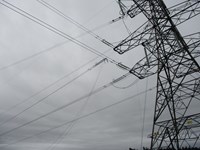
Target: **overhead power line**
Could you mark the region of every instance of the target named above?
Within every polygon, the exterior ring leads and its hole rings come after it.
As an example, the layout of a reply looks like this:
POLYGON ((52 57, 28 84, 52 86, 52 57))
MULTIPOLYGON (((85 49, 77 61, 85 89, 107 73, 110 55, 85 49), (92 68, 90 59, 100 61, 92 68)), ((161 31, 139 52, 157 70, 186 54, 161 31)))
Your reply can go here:
POLYGON ((105 61, 107 59, 103 59, 101 60, 93 65, 93 66, 83 72, 77 76, 75 77, 71 80, 66 83, 50 93, 44 97, 35 102, 23 110, 13 116, 12 117, 5 121, 0 124, 0 127, 4 125, 10 121, 16 118, 20 115, 22 114, 33 107, 37 105, 45 100, 49 97, 57 92, 67 86, 74 81, 85 74, 93 69, 105 61))
POLYGON ((62 37, 67 39, 71 41, 77 45, 78 45, 83 48, 103 58, 107 58, 111 63, 118 64, 118 62, 117 62, 111 58, 100 52, 91 47, 80 41, 74 38, 60 30, 45 22, 40 19, 39 19, 36 17, 19 8, 12 4, 4 0, 1 1, 3 2, 0 2, 0 4, 1 4, 6 7, 15 12, 29 19, 38 24, 55 33, 58 35, 62 36, 62 37))
POLYGON ((120 86, 122 87, 118 86, 117 86, 113 84, 114 87, 120 89, 126 89, 131 87, 137 83, 137 82, 141 80, 137 79, 135 80, 130 84, 126 86, 120 86))
MULTIPOLYGON (((19 64, 26 61, 38 56, 40 56, 40 55, 55 49, 56 48, 68 43, 69 42, 70 42, 68 39, 67 41, 61 42, 50 47, 38 52, 26 57, 16 61, 7 65, 0 67, 0 71, 4 70, 11 67, 19 64)), ((88 34, 89 33, 85 32, 81 34, 73 38, 79 38, 88 34)), ((104 26, 100 26, 96 27, 90 31, 94 31, 99 29, 103 27, 106 27, 104 26)), ((105 24, 103 25, 109 25, 107 24, 109 23, 105 24)))
MULTIPOLYGON (((71 131, 76 124, 77 124, 78 120, 73 122, 68 126, 67 127, 63 133, 61 133, 61 135, 55 140, 56 141, 52 143, 47 150, 53 150, 56 144, 58 144, 65 136, 65 139, 67 135, 68 136, 71 131)), ((88 97, 84 102, 80 109, 77 113, 74 118, 75 119, 79 117, 80 117, 81 113, 83 112, 86 107, 86 104, 87 106, 89 100, 91 96, 90 94, 88 97)), ((99 79, 102 69, 103 66, 102 65, 98 73, 97 72, 97 76, 90 91, 91 94, 94 90, 99 79)))
POLYGON ((90 35, 104 44, 105 44, 110 47, 113 48, 115 47, 111 44, 111 43, 106 40, 102 38, 98 35, 96 34, 92 31, 88 29, 73 19, 62 12, 55 7, 48 3, 43 0, 35 0, 44 6, 49 9, 53 12, 60 16, 66 20, 70 22, 87 33, 90 34, 90 35))
POLYGON ((55 49, 55 48, 65 44, 70 41, 65 41, 60 43, 59 43, 46 49, 34 54, 29 56, 16 61, 7 65, 0 67, 0 71, 4 70, 11 67, 21 63, 23 62, 31 59, 44 53, 52 50, 55 49))
POLYGON ((59 125, 52 127, 48 129, 35 134, 27 137, 23 138, 11 143, 7 144, 5 144, 1 146, 0 147, 5 147, 16 144, 23 141, 36 137, 49 132, 56 129, 60 128, 75 121, 86 118, 97 113, 101 112, 105 110, 113 107, 117 105, 121 104, 130 100, 135 100, 132 98, 134 98, 141 95, 145 94, 147 92, 151 91, 157 87, 151 87, 153 88, 149 88, 149 89, 133 95, 129 97, 123 99, 112 104, 108 105, 90 113, 83 115, 70 121, 67 121, 59 125))
MULTIPOLYGON (((21 63, 25 61, 29 60, 42 54, 50 51, 69 42, 71 41, 68 40, 63 42, 62 42, 54 45, 48 48, 36 53, 21 59, 14 62, 10 64, 0 67, 0 71, 4 70, 13 66, 21 63)), ((112 24, 116 22, 110 21, 108 22, 107 22, 101 25, 97 26, 90 30, 91 31, 93 32, 100 29, 112 24)), ((88 34, 88 32, 83 32, 85 33, 82 33, 75 37, 73 38, 79 38, 88 34)), ((88 20, 87 21, 87 22, 93 18, 94 16, 92 17, 88 20)), ((97 15, 96 13, 95 16, 97 15)), ((117 43, 119 43, 118 41, 117 43)))
MULTIPOLYGON (((68 77, 78 71, 92 62, 98 58, 98 56, 90 60, 84 64, 77 68, 71 72, 61 77, 55 81, 46 86, 40 90, 36 92, 30 96, 26 98, 20 102, 16 104, 4 111, 5 112, 0 113, 0 116, 5 113, 9 112, 22 104, 29 101, 30 100, 41 93, 53 86, 60 81, 68 77)), ((105 51, 106 54, 109 50, 106 50, 108 51, 105 51)), ((1 127, 1 123, 0 125, 1 127)))
MULTIPOLYGON (((143 113, 142 126, 141 139, 141 146, 140 144, 141 150, 143 148, 143 144, 144 134, 145 124, 146 114, 146 110, 147 96, 147 92, 146 93, 145 91, 145 95, 144 104, 143 113)), ((148 85, 148 77, 146 80, 146 86, 145 87, 146 91, 147 91, 148 85)))
MULTIPOLYGON (((0 136, 3 136, 12 132, 16 130, 26 126, 41 119, 46 117, 52 114, 61 110, 74 104, 83 100, 89 96, 93 95, 109 87, 113 84, 118 82, 124 79, 130 75, 129 71, 128 73, 125 74, 121 76, 113 81, 98 88, 91 93, 89 93, 78 98, 72 101, 57 108, 53 110, 48 112, 48 113, 42 115, 36 118, 21 125, 10 130, 6 131, 2 133, 0 133, 0 136)), ((42 101, 41 99, 40 101, 42 101)))

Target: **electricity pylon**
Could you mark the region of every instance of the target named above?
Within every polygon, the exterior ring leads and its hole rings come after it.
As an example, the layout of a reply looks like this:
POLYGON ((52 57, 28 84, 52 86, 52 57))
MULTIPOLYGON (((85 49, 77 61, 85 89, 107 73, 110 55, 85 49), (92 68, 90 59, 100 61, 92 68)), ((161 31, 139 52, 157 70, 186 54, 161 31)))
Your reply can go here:
POLYGON ((144 46, 145 57, 136 63, 130 71, 134 75, 141 79, 145 78, 152 75, 157 74, 157 89, 154 114, 152 134, 151 135, 151 149, 157 149, 166 148, 179 149, 184 146, 193 147, 197 145, 200 136, 198 132, 200 128, 200 113, 199 109, 200 103, 200 67, 197 60, 200 55, 200 32, 184 36, 182 36, 177 27, 177 26, 200 14, 200 0, 187 0, 171 7, 167 8, 163 0, 132 0, 128 1, 118 0, 122 15, 128 15, 132 18, 142 13, 147 19, 147 21, 116 46, 114 50, 120 54, 122 54, 140 45, 144 46), (196 106, 196 109, 192 109, 196 106))

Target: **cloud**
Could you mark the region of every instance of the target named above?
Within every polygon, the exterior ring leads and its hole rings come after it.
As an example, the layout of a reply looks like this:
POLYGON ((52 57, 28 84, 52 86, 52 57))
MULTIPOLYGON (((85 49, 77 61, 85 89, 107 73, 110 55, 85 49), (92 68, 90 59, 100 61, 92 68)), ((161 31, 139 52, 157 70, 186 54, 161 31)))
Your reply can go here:
MULTIPOLYGON (((128 149, 129 147, 140 148, 143 137, 143 145, 148 147, 151 141, 146 137, 151 133, 156 90, 153 90, 147 93, 145 119, 143 123, 145 93, 133 98, 133 99, 100 112, 83 119, 78 120, 70 129, 70 124, 31 138, 26 138, 74 119, 79 111, 81 116, 87 114, 130 96, 146 90, 147 79, 139 81, 128 88, 137 78, 132 76, 104 90, 89 97, 88 102, 86 103, 87 97, 82 101, 30 124, 20 128, 0 137, 0 150, 43 150, 53 146, 52 149, 61 150, 67 149, 74 150, 117 150, 128 149), (84 104, 87 104, 83 110, 82 109, 84 104), (14 143, 21 139, 25 139, 16 143, 14 143), (143 136, 141 131, 144 130, 143 136), (144 122, 144 129, 142 127, 144 122)), ((92 53, 73 43, 69 42, 50 51, 33 58, 0 71, 0 124, 26 109, 49 94, 76 77, 102 59, 100 57, 66 78, 60 81, 50 88, 24 102, 23 101, 63 76, 70 73, 96 56, 92 53), (23 103, 13 109, 8 109, 19 103, 23 103)), ((12 11, 1 5, 0 6, 0 16, 1 20, 0 39, 0 64, 0 68, 49 48, 56 44, 66 41, 66 39, 56 34, 12 11)), ((112 81, 127 72, 110 62, 106 62, 91 70, 67 86, 44 100, 44 101, 25 111, 16 118, 8 122, 0 127, 0 134, 18 127, 74 100, 112 81)), ((98 1, 90 0, 78 1, 70 0, 66 1, 62 0, 60 1, 47 1, 51 4, 88 28, 91 29, 102 25, 102 27, 94 31, 98 36, 112 43, 118 42, 128 36, 126 29, 121 21, 114 23, 108 23, 113 19, 119 17, 119 6, 112 0, 107 1, 105 0, 98 1)), ((9 2, 19 7, 71 36, 75 37, 84 32, 76 27, 40 4, 36 1, 10 1, 9 2)), ((104 53, 109 47, 90 35, 87 35, 76 39, 117 61, 127 65, 131 68, 134 64, 144 56, 144 50, 140 47, 123 55, 119 55, 110 48, 109 53, 104 53)), ((137 17, 138 21, 128 18, 124 19, 127 25, 132 31, 136 28, 144 21, 144 17, 137 17)), ((148 89, 156 86, 156 75, 148 78, 148 89)), ((190 31, 188 26, 179 28, 185 33, 190 31)), ((175 3, 172 0, 167 1, 167 7, 175 3)), ((199 23, 195 20, 194 27, 199 29, 199 23)), ((198 106, 194 104, 191 108, 198 110, 198 106)))

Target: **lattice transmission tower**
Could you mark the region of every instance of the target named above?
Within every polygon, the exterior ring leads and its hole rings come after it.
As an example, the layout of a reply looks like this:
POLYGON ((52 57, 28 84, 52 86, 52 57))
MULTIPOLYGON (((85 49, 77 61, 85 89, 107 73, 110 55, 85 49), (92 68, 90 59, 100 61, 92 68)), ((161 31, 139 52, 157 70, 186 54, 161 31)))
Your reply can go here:
POLYGON ((152 134, 151 135, 151 149, 157 149, 166 148, 179 149, 186 146, 191 147, 200 146, 199 140, 200 118, 200 65, 198 64, 200 53, 200 32, 192 33, 189 35, 182 36, 178 29, 178 26, 183 23, 200 14, 200 0, 186 0, 171 7, 167 8, 163 0, 119 0, 118 2, 123 16, 127 15, 132 18, 140 14, 144 15, 148 20, 115 47, 114 50, 120 54, 124 53, 135 48, 140 45, 144 47, 145 56, 133 66, 130 72, 141 79, 157 74, 157 89, 154 114, 152 134))

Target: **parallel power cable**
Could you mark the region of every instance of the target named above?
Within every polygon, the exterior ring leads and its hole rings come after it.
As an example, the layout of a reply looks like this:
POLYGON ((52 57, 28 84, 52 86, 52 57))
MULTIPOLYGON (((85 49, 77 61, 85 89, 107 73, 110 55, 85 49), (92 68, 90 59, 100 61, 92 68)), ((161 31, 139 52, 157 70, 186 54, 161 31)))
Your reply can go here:
MULTIPOLYGON (((33 54, 29 56, 16 61, 7 65, 0 67, 0 71, 4 70, 13 66, 19 64, 23 62, 31 59, 42 54, 50 51, 69 42, 71 41, 68 40, 63 42, 62 42, 54 45, 50 47, 39 52, 33 54)), ((108 21, 110 22, 107 22, 92 29, 89 31, 93 31, 92 32, 100 29, 112 24, 113 23, 115 22, 111 21, 108 21)), ((85 32, 83 33, 82 33, 75 37, 73 38, 79 38, 88 34, 89 33, 85 32)), ((118 41, 117 43, 119 43, 118 41)))
POLYGON ((87 33, 89 34, 96 39, 103 43, 112 48, 114 48, 114 47, 111 43, 104 39, 99 36, 92 31, 88 29, 73 19, 62 12, 55 7, 48 3, 43 0, 35 0, 44 6, 49 9, 53 12, 55 13, 66 20, 70 22, 87 33))
POLYGON ((135 100, 132 98, 134 98, 141 95, 145 94, 147 92, 151 91, 156 88, 156 86, 151 88, 149 88, 146 92, 146 90, 131 96, 123 99, 112 104, 106 106, 102 108, 96 110, 92 112, 81 116, 70 121, 67 121, 59 125, 52 127, 48 129, 35 134, 24 138, 18 140, 14 142, 2 145, 0 145, 0 147, 5 147, 16 144, 29 139, 36 137, 49 132, 56 129, 60 128, 75 121, 86 118, 90 116, 103 111, 107 109, 115 106, 128 101, 131 100, 135 100))
POLYGON ((31 55, 27 57, 21 59, 7 65, 0 67, 0 71, 4 70, 11 67, 21 63, 25 61, 29 60, 46 52, 50 51, 58 47, 67 43, 69 41, 66 41, 59 43, 50 47, 39 52, 31 55))
MULTIPOLYGON (((19 12, 19 11, 16 11, 16 10, 6 5, 4 5, 3 3, 0 2, 1 4, 9 8, 9 9, 11 9, 24 16, 24 14, 19 12)), ((14 6, 15 6, 3 0, 2 0, 13 7, 19 10, 22 12, 26 13, 26 12, 23 11, 24 11, 14 6)), ((29 16, 33 17, 33 18, 31 18, 25 15, 25 17, 27 17, 33 21, 36 21, 38 23, 38 22, 35 20, 34 19, 38 19, 27 13, 29 16), (33 19, 34 18, 34 19, 33 19)), ((44 24, 40 24, 44 26, 44 24)), ((41 21, 43 23, 40 19, 39 21, 41 21)), ((50 26, 50 27, 52 27, 50 26)), ((40 22, 39 22, 40 23, 40 22)), ((46 24, 45 24, 46 25, 46 24)), ((112 62, 113 62, 113 61, 112 62)))
MULTIPOLYGON (((113 84, 118 82, 124 79, 130 75, 132 75, 129 72, 121 76, 113 81, 106 84, 98 88, 91 93, 89 93, 78 98, 72 101, 57 108, 53 110, 48 112, 48 113, 42 115, 36 118, 21 125, 10 130, 6 131, 2 133, 0 133, 0 137, 8 134, 16 130, 26 126, 41 119, 46 117, 54 113, 59 111, 76 103, 81 101, 89 96, 93 95, 109 87, 113 84)), ((41 99, 40 101, 42 101, 41 99)))
MULTIPOLYGON (((30 100, 41 93, 53 86, 57 83, 73 74, 89 64, 98 58, 98 56, 90 60, 84 64, 80 66, 71 72, 63 76, 51 83, 40 90, 36 92, 30 96, 26 98, 20 102, 12 106, 4 111, 5 112, 0 113, 0 117, 1 116, 5 113, 9 112, 22 104, 29 101, 30 100)), ((105 51, 106 54, 109 50, 106 50, 108 51, 105 51)), ((1 123, 0 125, 1 127, 1 123)))
POLYGON ((131 32, 125 22, 123 18, 122 21, 124 25, 124 26, 130 36, 131 32))
POLYGON ((43 21, 21 9, 8 2, 4 0, 1 0, 5 3, 0 2, 0 4, 1 4, 6 7, 15 12, 29 19, 38 24, 55 33, 58 35, 62 36, 62 37, 67 39, 71 41, 77 45, 78 45, 83 48, 103 58, 107 58, 111 63, 117 64, 117 62, 113 59, 98 51, 82 42, 65 33, 49 24, 43 21))
POLYGON ((140 79, 137 79, 135 80, 131 83, 129 85, 121 87, 123 86, 119 87, 121 86, 117 86, 113 84, 113 88, 114 87, 118 89, 126 89, 131 87, 137 83, 140 79))
MULTIPOLYGON (((56 144, 60 143, 60 141, 62 141, 65 136, 65 139, 67 135, 68 136, 71 131, 76 124, 77 124, 78 120, 76 121, 75 121, 70 124, 69 125, 65 130, 55 141, 55 142, 52 143, 47 150, 53 150, 56 144)), ((102 66, 99 71, 93 85, 91 91, 90 89, 90 94, 84 102, 80 109, 77 113, 74 118, 75 119, 79 117, 80 117, 81 114, 84 110, 87 105, 89 100, 91 96, 91 94, 94 90, 96 86, 98 80, 103 66, 102 66)))
POLYGON ((98 66, 106 60, 107 59, 103 59, 101 60, 93 65, 93 66, 83 72, 77 76, 75 77, 71 80, 66 83, 50 93, 44 97, 35 102, 23 110, 13 116, 7 120, 1 123, 0 126, 0 127, 4 125, 10 121, 16 118, 20 115, 22 114, 33 107, 37 105, 45 100, 49 97, 57 92, 67 86, 74 81, 85 74, 93 69, 98 66))
MULTIPOLYGON (((147 96, 147 92, 145 92, 144 106, 143 113, 142 127, 141 138, 141 150, 143 148, 143 144, 144 134, 144 129, 145 125, 144 127, 146 116, 146 110, 147 96)), ((148 76, 146 79, 146 87, 145 87, 147 91, 148 85, 148 76)))
MULTIPOLYGON (((38 52, 26 57, 16 61, 7 65, 0 67, 0 71, 4 70, 11 67, 19 64, 26 61, 38 56, 40 56, 42 54, 50 51, 67 43, 71 41, 68 40, 67 41, 61 42, 50 47, 38 52)), ((85 35, 87 35, 86 31, 85 33, 83 33, 75 37, 75 38, 79 38, 85 35)))

